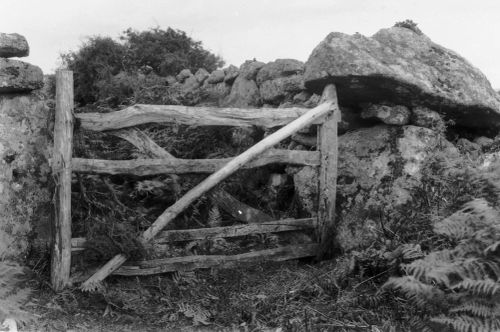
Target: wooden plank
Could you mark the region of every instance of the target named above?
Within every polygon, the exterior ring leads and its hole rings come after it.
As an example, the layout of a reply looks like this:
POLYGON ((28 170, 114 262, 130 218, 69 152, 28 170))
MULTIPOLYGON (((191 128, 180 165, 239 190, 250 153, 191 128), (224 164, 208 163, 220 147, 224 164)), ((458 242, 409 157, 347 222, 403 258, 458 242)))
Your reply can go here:
MULTIPOLYGON (((188 192, 179 200, 163 212, 151 226, 142 234, 141 241, 148 242, 154 238, 158 233, 199 197, 213 188, 219 183, 264 152, 284 139, 289 137, 298 131, 330 113, 337 105, 330 101, 326 101, 287 125, 268 136, 238 156, 234 158, 223 167, 208 177, 188 192)), ((125 255, 119 254, 114 257, 86 281, 81 285, 82 289, 87 289, 91 288, 117 269, 128 259, 125 255)))
MULTIPOLYGON (((319 250, 317 254, 319 260, 329 253, 334 248, 335 228, 336 230, 335 219, 336 187, 337 179, 338 138, 337 131, 337 125, 340 120, 340 112, 337 106, 334 112, 330 113, 326 118, 325 122, 318 129, 318 145, 321 156, 321 164, 319 172, 319 179, 318 226, 318 237, 320 244, 319 250)), ((337 104, 336 88, 333 86, 324 92, 323 98, 331 101, 337 104)))
MULTIPOLYGON (((77 172, 97 174, 125 174, 141 176, 164 174, 214 173, 234 158, 208 159, 144 159, 122 160, 103 160, 95 159, 73 158, 73 171, 77 172)), ((273 149, 263 154, 254 160, 249 162, 240 168, 247 169, 259 167, 275 163, 282 163, 309 166, 319 166, 320 162, 320 154, 316 151, 285 150, 273 149)))
MULTIPOLYGON (((78 120, 81 127, 88 130, 101 131, 120 129, 147 123, 175 123, 196 126, 240 126, 244 127, 255 126, 270 128, 287 125, 287 124, 308 112, 311 109, 303 108, 284 108, 280 109, 272 108, 257 108, 253 109, 206 107, 193 107, 173 105, 151 105, 137 104, 118 111, 107 113, 79 113, 75 115, 78 120)), ((314 123, 321 123, 320 119, 314 119, 314 123)))
MULTIPOLYGON (((242 202, 241 202, 223 189, 218 189, 213 192, 211 196, 215 203, 226 212, 238 220, 247 223, 270 221, 274 219, 265 213, 242 202)), ((113 131, 111 133, 121 138, 126 140, 133 145, 143 153, 152 158, 164 158, 177 159, 167 151, 158 145, 148 136, 143 132, 135 128, 130 128, 121 130, 113 131)), ((180 180, 178 176, 174 174, 169 174, 174 183, 176 193, 180 192, 180 180)))
MULTIPOLYGON (((270 221, 257 224, 240 225, 220 227, 179 230, 171 230, 163 231, 155 238, 154 243, 159 244, 207 239, 224 238, 238 237, 252 234, 275 233, 308 229, 313 229, 316 227, 315 218, 304 218, 302 219, 289 219, 270 221)), ((72 238, 73 251, 80 251, 85 249, 86 242, 86 238, 72 238)))
POLYGON ((58 70, 56 73, 56 105, 54 135, 54 148, 52 169, 55 180, 55 206, 53 236, 51 263, 51 282, 52 288, 56 291, 61 291, 69 282, 71 263, 71 185, 72 163, 73 125, 73 117, 72 113, 74 105, 73 100, 73 72, 66 70, 58 70))
POLYGON ((318 249, 318 244, 308 244, 304 245, 294 245, 245 253, 234 255, 199 255, 135 262, 131 262, 130 265, 124 266, 116 270, 113 274, 116 275, 129 276, 150 275, 168 272, 181 271, 188 271, 197 269, 217 267, 218 268, 228 268, 233 267, 241 263, 254 263, 264 261, 282 261, 301 258, 314 256, 318 249))

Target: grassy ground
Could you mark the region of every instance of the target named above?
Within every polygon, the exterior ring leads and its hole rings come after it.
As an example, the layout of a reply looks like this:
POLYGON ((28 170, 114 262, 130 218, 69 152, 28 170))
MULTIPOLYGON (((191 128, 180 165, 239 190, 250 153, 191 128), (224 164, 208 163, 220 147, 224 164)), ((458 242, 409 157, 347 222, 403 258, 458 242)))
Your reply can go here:
POLYGON ((340 280, 338 263, 324 262, 320 265, 314 265, 307 262, 288 262, 284 263, 265 263, 249 266, 242 266, 231 269, 188 272, 142 278, 110 278, 103 289, 95 293, 83 293, 74 287, 55 295, 50 289, 46 280, 38 279, 30 281, 35 291, 28 310, 36 317, 36 321, 24 327, 24 331, 397 331, 411 315, 405 311, 404 302, 398 303, 393 298, 389 301, 380 301, 380 295, 375 295, 379 282, 386 277, 384 271, 378 275, 340 280), (376 307, 371 307, 370 302, 377 302, 376 307))

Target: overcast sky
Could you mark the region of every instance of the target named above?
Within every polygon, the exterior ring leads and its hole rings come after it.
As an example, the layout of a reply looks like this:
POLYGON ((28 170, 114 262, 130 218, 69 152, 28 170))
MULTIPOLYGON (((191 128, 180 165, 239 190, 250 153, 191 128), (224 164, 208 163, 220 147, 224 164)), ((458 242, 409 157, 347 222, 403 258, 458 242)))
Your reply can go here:
POLYGON ((496 88, 500 88, 500 0, 288 0, 83 0, 0 0, 0 32, 16 32, 25 35, 31 47, 31 54, 26 60, 42 67, 45 73, 53 72, 58 64, 58 55, 69 50, 75 50, 87 36, 98 35, 118 37, 122 31, 130 27, 140 30, 158 26, 162 28, 170 27, 186 31, 192 38, 202 41, 205 47, 224 58, 227 64, 239 65, 245 60, 254 58, 265 62, 280 58, 293 58, 306 61, 313 48, 330 32, 337 31, 351 34, 357 32, 369 36, 381 29, 408 18, 414 20, 422 31, 436 42, 459 53, 484 72, 496 88))

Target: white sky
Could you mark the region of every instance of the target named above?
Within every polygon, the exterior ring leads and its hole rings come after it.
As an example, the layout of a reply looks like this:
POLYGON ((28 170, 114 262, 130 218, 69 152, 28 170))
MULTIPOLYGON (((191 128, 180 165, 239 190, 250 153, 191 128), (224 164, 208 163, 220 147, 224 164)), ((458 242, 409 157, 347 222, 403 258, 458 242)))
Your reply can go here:
POLYGON ((59 53, 77 49, 86 36, 99 35, 118 37, 122 31, 130 27, 141 30, 157 26, 161 28, 170 27, 183 30, 196 40, 201 40, 206 48, 222 56, 228 64, 240 65, 244 60, 254 58, 266 62, 279 58, 294 58, 305 62, 313 49, 329 32, 338 31, 351 34, 357 32, 369 36, 381 29, 408 18, 414 20, 422 31, 436 42, 459 53, 484 72, 494 87, 500 88, 500 0, 271 0, 76 0, 0 0, 0 32, 18 32, 27 38, 31 48, 31 55, 25 60, 42 67, 45 73, 53 72, 56 67, 59 53))

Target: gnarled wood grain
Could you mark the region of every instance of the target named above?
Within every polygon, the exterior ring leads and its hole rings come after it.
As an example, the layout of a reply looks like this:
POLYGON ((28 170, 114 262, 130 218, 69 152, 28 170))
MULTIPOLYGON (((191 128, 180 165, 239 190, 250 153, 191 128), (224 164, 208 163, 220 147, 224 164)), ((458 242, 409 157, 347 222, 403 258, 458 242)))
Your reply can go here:
MULTIPOLYGON (((175 123, 196 126, 240 126, 244 127, 255 126, 270 128, 286 125, 309 111, 311 109, 303 108, 285 108, 281 109, 267 108, 244 109, 238 108, 198 107, 193 107, 173 105, 153 105, 137 104, 118 111, 107 113, 80 113, 75 115, 78 120, 81 127, 88 130, 101 131, 120 129, 147 123, 175 123)), ((321 123, 320 119, 315 119, 314 123, 321 123)))
POLYGON ((133 262, 114 271, 114 275, 130 276, 147 275, 178 271, 188 271, 203 268, 209 268, 213 267, 222 268, 229 268, 241 263, 257 262, 264 261, 281 261, 314 256, 318 248, 318 244, 307 244, 303 245, 295 245, 275 248, 234 255, 199 255, 152 260, 147 261, 133 262))
MULTIPOLYGON (((108 160, 73 158, 73 170, 76 172, 99 174, 127 174, 141 176, 164 174, 210 173, 214 173, 234 158, 210 159, 145 159, 123 160, 108 160)), ((282 163, 309 166, 319 166, 319 153, 315 151, 285 150, 272 149, 244 165, 240 168, 246 169, 259 167, 274 163, 282 163)))

